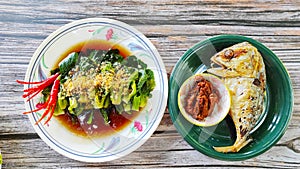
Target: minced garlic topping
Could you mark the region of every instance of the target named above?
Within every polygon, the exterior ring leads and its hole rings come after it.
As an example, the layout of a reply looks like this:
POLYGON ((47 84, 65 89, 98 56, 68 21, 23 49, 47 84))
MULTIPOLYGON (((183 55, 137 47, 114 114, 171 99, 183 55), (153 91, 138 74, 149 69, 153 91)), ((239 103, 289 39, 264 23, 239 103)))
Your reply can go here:
POLYGON ((64 82, 62 86, 62 90, 64 93, 66 97, 77 96, 81 98, 79 101, 86 102, 89 100, 93 100, 95 96, 95 89, 97 89, 103 92, 105 91, 109 91, 110 87, 111 87, 114 75, 114 71, 110 70, 104 71, 100 73, 101 67, 106 65, 101 65, 100 69, 93 69, 93 68, 86 72, 82 72, 80 71, 76 72, 68 79, 64 82))

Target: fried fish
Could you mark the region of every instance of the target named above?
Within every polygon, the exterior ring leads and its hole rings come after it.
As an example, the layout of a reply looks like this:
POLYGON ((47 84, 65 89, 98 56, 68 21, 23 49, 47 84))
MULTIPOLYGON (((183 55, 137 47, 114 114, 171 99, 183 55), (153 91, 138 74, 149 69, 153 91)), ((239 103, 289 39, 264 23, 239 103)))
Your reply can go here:
POLYGON ((264 94, 266 86, 266 79, 265 68, 262 56, 254 46, 247 42, 243 42, 224 49, 211 58, 212 63, 212 67, 206 71, 221 77, 230 92, 231 98, 231 105, 229 113, 234 123, 236 132, 236 140, 234 144, 230 146, 220 147, 213 147, 216 151, 225 153, 230 152, 237 152, 253 140, 250 137, 250 132, 254 127, 263 111, 263 105, 265 94, 264 94), (214 65, 217 65, 221 67, 215 67, 214 65))

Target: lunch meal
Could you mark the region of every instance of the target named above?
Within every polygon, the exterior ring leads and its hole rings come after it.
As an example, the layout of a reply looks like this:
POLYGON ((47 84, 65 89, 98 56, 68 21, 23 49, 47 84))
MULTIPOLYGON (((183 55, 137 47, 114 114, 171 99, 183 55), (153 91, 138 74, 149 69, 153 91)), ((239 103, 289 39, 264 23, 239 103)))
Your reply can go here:
POLYGON ((39 82, 26 82, 18 80, 19 84, 32 85, 24 91, 23 98, 28 98, 27 102, 42 92, 42 100, 37 104, 36 109, 23 113, 27 114, 40 111, 45 108, 45 111, 36 123, 37 125, 45 118, 44 124, 48 123, 52 116, 54 116, 69 129, 78 134, 84 136, 102 136, 121 129, 125 127, 146 105, 155 87, 154 73, 151 69, 147 68, 147 64, 142 61, 121 46, 109 44, 101 40, 97 41, 88 41, 80 43, 67 50, 58 61, 51 71, 51 76, 39 82))
MULTIPOLYGON (((250 136, 251 131, 255 126, 264 109, 264 101, 266 86, 266 75, 265 68, 262 56, 254 46, 247 42, 242 42, 224 49, 214 55, 211 59, 212 63, 212 68, 207 69, 207 72, 220 77, 229 91, 229 95, 231 102, 229 112, 228 112, 233 121, 236 132, 236 140, 233 145, 222 147, 213 147, 216 151, 225 153, 232 152, 237 152, 253 140, 250 136)), ((202 121, 215 114, 211 114, 213 107, 217 105, 216 102, 218 93, 214 93, 214 89, 210 87, 215 85, 210 81, 205 81, 202 79, 197 77, 196 81, 198 81, 194 89, 187 93, 186 105, 185 110, 193 117, 199 121, 202 121)), ((223 95, 223 92, 218 94, 223 95)))

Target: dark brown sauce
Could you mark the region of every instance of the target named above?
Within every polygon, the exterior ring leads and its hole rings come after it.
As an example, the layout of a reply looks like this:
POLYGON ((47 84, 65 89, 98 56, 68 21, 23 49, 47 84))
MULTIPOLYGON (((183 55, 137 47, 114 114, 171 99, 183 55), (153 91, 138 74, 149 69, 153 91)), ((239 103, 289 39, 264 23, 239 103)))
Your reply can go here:
POLYGON ((107 136, 115 133, 125 128, 128 124, 132 122, 135 117, 140 113, 138 112, 133 112, 130 114, 124 112, 121 114, 115 111, 110 112, 109 116, 110 122, 109 124, 106 124, 101 114, 98 110, 94 110, 93 119, 92 123, 91 124, 87 124, 86 120, 88 120, 90 114, 87 114, 85 119, 83 119, 83 123, 80 123, 78 119, 76 119, 72 118, 70 114, 66 114, 60 115, 56 117, 60 122, 62 124, 69 130, 74 133, 81 136, 88 137, 96 137, 107 136))
POLYGON ((126 58, 126 57, 131 55, 131 52, 124 47, 118 44, 114 44, 103 40, 87 40, 89 41, 84 41, 77 44, 76 44, 65 51, 59 58, 54 65, 54 68, 57 68, 59 63, 71 53, 74 52, 83 52, 87 50, 85 49, 91 49, 104 50, 117 49, 120 51, 120 55, 126 58))
MULTIPOLYGON (((110 135, 115 133, 125 128, 140 112, 133 112, 130 114, 124 112, 120 114, 115 111, 109 113, 110 124, 105 124, 104 120, 99 110, 94 110, 93 116, 93 120, 91 124, 86 124, 90 114, 87 113, 81 122, 76 118, 72 117, 70 114, 66 113, 62 115, 56 116, 56 119, 71 132, 81 136, 88 137, 98 137, 110 135)), ((84 51, 87 49, 94 49, 101 50, 118 49, 121 55, 125 58, 131 55, 130 51, 121 46, 117 44, 112 44, 106 41, 95 40, 92 40, 79 43, 66 50, 57 61, 54 68, 57 68, 59 63, 65 58, 72 52, 79 52, 84 51)))

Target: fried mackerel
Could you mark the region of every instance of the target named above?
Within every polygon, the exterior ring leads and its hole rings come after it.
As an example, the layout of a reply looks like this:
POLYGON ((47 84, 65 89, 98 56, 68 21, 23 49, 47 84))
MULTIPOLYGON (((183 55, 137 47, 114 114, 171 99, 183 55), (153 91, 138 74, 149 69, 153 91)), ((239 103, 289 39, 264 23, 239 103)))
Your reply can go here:
POLYGON ((234 123, 236 131, 236 140, 234 144, 230 146, 220 147, 213 147, 216 151, 225 153, 230 152, 237 152, 253 140, 250 137, 250 132, 254 127, 257 121, 262 113, 263 109, 264 94, 266 85, 266 79, 265 68, 262 56, 254 46, 247 42, 243 42, 224 49, 211 58, 213 65, 217 65, 221 67, 213 67, 207 71, 221 77, 228 88, 231 96, 231 105, 229 113, 234 123))

